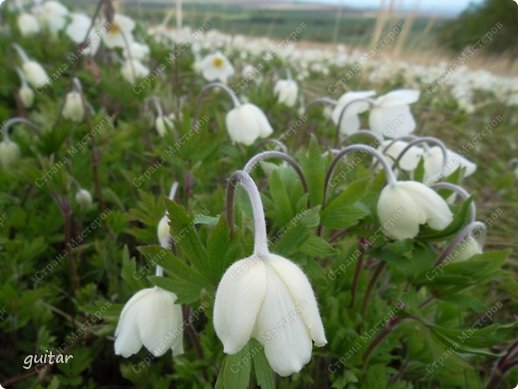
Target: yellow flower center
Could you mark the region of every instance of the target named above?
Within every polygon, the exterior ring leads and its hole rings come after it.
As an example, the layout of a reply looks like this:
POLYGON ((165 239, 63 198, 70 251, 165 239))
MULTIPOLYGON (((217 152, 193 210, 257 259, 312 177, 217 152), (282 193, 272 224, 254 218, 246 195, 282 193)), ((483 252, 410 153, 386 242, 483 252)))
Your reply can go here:
POLYGON ((120 32, 120 28, 114 23, 112 23, 108 29, 108 32, 114 34, 118 33, 120 32))
POLYGON ((218 57, 216 59, 215 57, 212 63, 214 67, 219 69, 220 68, 223 66, 223 59, 222 59, 218 57))

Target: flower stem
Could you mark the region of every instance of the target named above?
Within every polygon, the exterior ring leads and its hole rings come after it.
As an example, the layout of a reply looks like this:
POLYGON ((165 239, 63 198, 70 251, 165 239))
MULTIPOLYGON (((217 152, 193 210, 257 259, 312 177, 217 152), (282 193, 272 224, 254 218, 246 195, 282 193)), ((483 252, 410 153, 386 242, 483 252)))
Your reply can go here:
POLYGON ((363 264, 366 245, 366 238, 360 238, 359 247, 359 254, 355 269, 351 290, 351 301, 349 306, 351 309, 354 305, 359 278, 363 264))
POLYGON ((254 222, 254 231, 255 235, 254 244, 254 254, 260 256, 265 255, 268 251, 268 244, 266 228, 266 224, 263 206, 260 194, 254 182, 248 173, 244 171, 235 171, 230 177, 227 184, 226 209, 227 220, 232 232, 233 224, 233 211, 235 187, 238 182, 244 187, 249 197, 252 207, 254 222))
POLYGON ((368 307, 373 288, 375 285, 380 275, 386 264, 385 260, 380 262, 375 269, 368 284, 363 300, 361 308, 361 316, 364 317, 368 307))

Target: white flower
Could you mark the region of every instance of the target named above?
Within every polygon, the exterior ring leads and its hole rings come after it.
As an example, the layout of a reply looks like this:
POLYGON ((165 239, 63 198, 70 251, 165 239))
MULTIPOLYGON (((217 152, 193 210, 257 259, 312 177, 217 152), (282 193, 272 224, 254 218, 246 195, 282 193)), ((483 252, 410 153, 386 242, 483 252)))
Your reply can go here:
POLYGON ((262 256, 256 255, 237 261, 227 269, 217 289, 214 307, 214 326, 216 333, 223 344, 225 354, 236 354, 253 337, 263 344, 266 357, 273 370, 281 376, 287 376, 299 371, 310 361, 312 349, 312 339, 317 347, 323 347, 327 342, 314 293, 306 276, 299 267, 289 260, 275 254, 267 253, 262 256))
POLYGON ((38 17, 42 25, 52 33, 55 34, 61 30, 65 26, 66 22, 66 18, 69 12, 67 8, 57 1, 50 0, 45 2, 42 6, 35 7, 34 12, 38 17))
POLYGON ((50 83, 50 79, 47 74, 44 68, 37 62, 33 60, 26 60, 22 65, 22 70, 27 80, 30 85, 36 88, 41 87, 48 83, 50 83))
POLYGON ((115 353, 124 357, 128 357, 138 352, 143 344, 156 358, 163 355, 171 348, 174 357, 183 353, 183 320, 181 306, 175 303, 176 295, 157 287, 140 290, 126 304, 121 313, 115 333, 115 353))
POLYGON ((159 135, 162 137, 172 129, 173 125, 173 124, 172 120, 168 117, 164 115, 160 115, 156 118, 155 123, 155 127, 159 135))
POLYGON ((442 230, 448 226, 453 220, 453 216, 445 200, 430 188, 421 183, 413 181, 398 181, 393 184, 389 184, 382 191, 377 206, 378 217, 383 227, 384 233, 388 236, 398 240, 413 238, 418 234, 420 225, 427 224, 434 230, 442 230))
POLYGON ((75 198, 76 202, 82 207, 84 208, 88 208, 91 206, 92 202, 92 197, 89 191, 85 189, 81 189, 76 193, 75 198))
POLYGON ((389 138, 396 138, 407 135, 414 131, 416 123, 410 110, 409 104, 413 103, 419 99, 419 91, 407 89, 402 89, 391 92, 376 99, 374 105, 371 109, 369 119, 369 123, 372 130, 389 138))
MULTIPOLYGON (((423 155, 423 149, 417 146, 413 146, 408 150, 407 150, 399 162, 399 167, 403 170, 411 172, 416 169, 420 160, 423 155)), ((393 144, 391 140, 387 140, 382 142, 380 146, 378 147, 378 151, 382 152, 385 156, 389 157, 388 160, 390 165, 393 166, 394 162, 398 157, 403 150, 408 146, 408 142, 402 141, 395 141, 393 144), (389 144, 391 144, 386 151, 385 150, 389 144)))
POLYGON ((440 147, 434 146, 427 149, 424 154, 425 182, 430 183, 430 184, 439 180, 440 178, 449 176, 459 168, 459 167, 463 169, 463 177, 469 176, 476 171, 477 165, 458 154, 448 149, 447 150, 447 163, 443 170, 443 155, 440 147))
POLYGON ((218 80, 222 82, 227 82, 228 78, 234 74, 234 69, 232 65, 224 54, 219 51, 215 53, 210 54, 205 57, 196 65, 201 72, 204 78, 208 81, 214 81, 218 80))
POLYGON ((160 220, 157 227, 157 235, 159 243, 161 244, 167 240, 170 236, 170 233, 169 220, 167 215, 164 215, 160 220))
POLYGON ((357 131, 360 129, 360 123, 359 114, 368 110, 369 108, 369 104, 363 101, 353 102, 354 100, 363 99, 367 99, 375 95, 376 91, 356 91, 354 92, 348 92, 342 95, 339 99, 336 106, 333 110, 332 115, 332 119, 335 125, 337 125, 344 107, 347 105, 346 111, 345 111, 340 124, 340 133, 347 135, 357 131))
POLYGON ((40 25, 37 18, 33 15, 25 12, 21 12, 17 19, 17 24, 21 34, 25 37, 34 35, 40 32, 40 25))
POLYGON ((135 27, 135 22, 130 18, 126 16, 119 14, 115 14, 112 23, 103 36, 103 41, 105 45, 109 48, 117 48, 115 47, 125 48, 126 46, 125 39, 129 45, 133 41, 133 37, 132 32, 135 27))
POLYGON ((226 120, 226 124, 227 130, 233 142, 242 143, 246 145, 250 145, 259 137, 263 138, 267 137, 273 133, 273 130, 265 114, 256 106, 252 104, 243 104, 236 107, 227 113, 226 120))
POLYGON ((137 60, 141 61, 145 59, 149 56, 150 50, 148 45, 139 43, 134 41, 129 43, 129 54, 131 55, 128 55, 128 51, 125 47, 123 53, 125 58, 128 59, 131 57, 131 59, 137 60))
POLYGON ((84 118, 85 113, 81 94, 75 91, 73 91, 68 93, 66 97, 65 102, 63 109, 63 117, 76 122, 81 122, 84 118))
POLYGON ((278 80, 274 88, 274 92, 277 96, 279 103, 284 104, 290 107, 294 106, 296 102, 298 93, 298 86, 295 80, 288 79, 286 80, 278 80))
MULTIPOLYGON (((70 38, 74 42, 78 44, 83 42, 90 27, 91 23, 90 17, 85 14, 79 13, 71 14, 71 22, 66 29, 66 33, 70 38)), ((94 25, 92 30, 89 35, 88 46, 82 49, 83 54, 91 56, 95 55, 100 45, 100 32, 98 26, 94 25)))
POLYGON ((25 108, 29 108, 33 106, 34 100, 34 91, 28 85, 24 84, 19 90, 19 96, 25 108))
POLYGON ((8 169, 11 165, 19 159, 21 153, 19 148, 17 144, 7 139, 0 142, 0 162, 4 169, 8 169))
POLYGON ((133 59, 132 61, 126 61, 123 66, 121 70, 122 75, 129 83, 134 84, 139 80, 148 76, 149 74, 149 69, 141 62, 137 60, 133 59))

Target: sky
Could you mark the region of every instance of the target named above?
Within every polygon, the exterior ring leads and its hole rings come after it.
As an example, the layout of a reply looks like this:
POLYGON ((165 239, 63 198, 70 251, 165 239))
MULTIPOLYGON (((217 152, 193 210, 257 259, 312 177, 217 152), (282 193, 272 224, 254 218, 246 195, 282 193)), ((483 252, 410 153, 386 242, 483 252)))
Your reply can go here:
MULTIPOLYGON (((471 3, 477 4, 483 2, 483 0, 395 0, 396 4, 400 3, 405 10, 413 10, 419 3, 419 9, 421 13, 436 13, 452 15, 456 15, 466 8, 471 3)), ((326 3, 341 4, 348 6, 362 8, 378 8, 382 2, 382 0, 317 0, 315 1, 326 3)), ((316 0, 307 0, 313 2, 316 0)))

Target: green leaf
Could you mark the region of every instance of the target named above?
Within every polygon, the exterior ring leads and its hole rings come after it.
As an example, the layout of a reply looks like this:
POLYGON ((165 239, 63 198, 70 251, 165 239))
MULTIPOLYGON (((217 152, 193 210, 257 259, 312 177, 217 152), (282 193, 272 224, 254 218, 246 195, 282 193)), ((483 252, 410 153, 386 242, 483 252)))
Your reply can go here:
POLYGON ((326 163, 325 158, 322 157, 322 153, 315 136, 312 136, 310 143, 308 152, 300 157, 300 163, 308 184, 308 189, 312 206, 318 205, 322 204, 324 180, 326 172, 325 171, 326 163))
POLYGON ((260 347, 259 351, 255 352, 253 356, 254 369, 257 383, 262 389, 274 389, 275 385, 273 376, 272 371, 264 353, 263 349, 258 342, 252 339, 250 342, 250 349, 254 350, 258 347, 260 347))
POLYGON ((472 196, 464 202, 458 212, 454 216, 453 221, 445 229, 441 231, 437 231, 432 229, 428 227, 423 227, 420 232, 418 236, 419 239, 428 240, 443 240, 453 235, 459 231, 466 223, 468 219, 468 215, 470 210, 470 205, 473 200, 472 196))
POLYGON ((193 217, 188 215, 187 214, 182 206, 172 201, 167 201, 167 208, 169 216, 171 232, 174 244, 181 249, 182 253, 186 255, 197 270, 201 272, 206 271, 208 264, 207 254, 205 250, 202 246, 195 227, 195 221, 193 217))
POLYGON ((272 216, 276 223, 280 226, 284 226, 290 221, 293 216, 293 211, 292 206, 289 195, 286 188, 277 171, 273 171, 269 184, 270 186, 270 192, 274 206, 275 206, 273 212, 271 212, 272 216))
POLYGON ((303 253, 313 257, 318 257, 320 258, 335 254, 337 251, 325 240, 318 236, 312 234, 307 237, 302 243, 299 250, 303 253))
POLYGON ((366 179, 362 179, 352 183, 327 205, 321 212, 321 222, 325 227, 332 228, 346 228, 355 224, 361 219, 369 214, 367 207, 363 205, 360 201, 365 195, 369 181, 366 179))
POLYGON ((237 353, 226 357, 226 361, 222 370, 224 381, 224 388, 241 389, 247 389, 249 384, 251 367, 252 353, 250 352, 249 343, 237 353))

